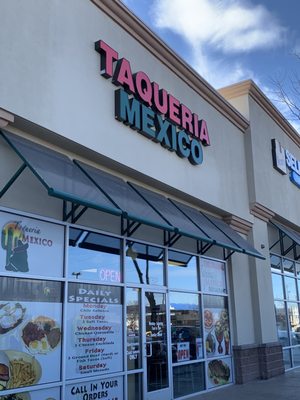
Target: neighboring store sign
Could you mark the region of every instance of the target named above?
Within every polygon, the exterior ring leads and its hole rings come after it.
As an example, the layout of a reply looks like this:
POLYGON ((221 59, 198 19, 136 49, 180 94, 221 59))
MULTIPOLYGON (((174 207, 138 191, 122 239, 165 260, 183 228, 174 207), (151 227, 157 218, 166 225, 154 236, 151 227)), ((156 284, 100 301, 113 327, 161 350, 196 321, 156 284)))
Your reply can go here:
POLYGON ((106 286, 86 284, 69 283, 68 290, 68 313, 67 336, 69 339, 69 343, 67 347, 67 358, 68 362, 67 379, 92 375, 98 375, 101 373, 110 373, 122 371, 123 361, 123 347, 122 332, 123 328, 122 315, 121 288, 112 286, 106 286))
POLYGON ((295 156, 287 150, 283 148, 279 142, 275 139, 272 139, 272 146, 273 166, 277 171, 284 175, 286 175, 289 169, 289 175, 291 182, 295 184, 296 186, 300 188, 300 160, 297 160, 295 156))
POLYGON ((7 271, 15 273, 28 273, 32 275, 52 276, 53 277, 62 276, 63 268, 64 242, 64 227, 59 225, 4 212, 0 212, 1 241, 0 254, 0 271, 7 271))
POLYGON ((159 86, 156 82, 152 82, 145 72, 139 71, 136 73, 132 73, 130 62, 124 58, 119 58, 119 54, 112 48, 100 39, 95 44, 95 49, 100 55, 101 67, 101 75, 106 79, 111 78, 114 85, 123 87, 115 91, 115 118, 134 129, 155 142, 159 143, 165 148, 173 152, 175 151, 179 157, 188 159, 194 166, 203 163, 203 154, 202 145, 207 146, 211 145, 206 121, 200 118, 171 94, 159 86))

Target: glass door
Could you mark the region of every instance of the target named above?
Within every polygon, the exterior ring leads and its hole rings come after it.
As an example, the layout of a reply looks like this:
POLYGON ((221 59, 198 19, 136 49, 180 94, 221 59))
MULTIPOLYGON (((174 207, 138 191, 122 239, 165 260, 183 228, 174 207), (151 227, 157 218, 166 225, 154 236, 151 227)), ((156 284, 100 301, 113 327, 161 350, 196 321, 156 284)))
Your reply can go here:
POLYGON ((171 399, 170 385, 169 380, 169 368, 168 341, 167 320, 166 293, 150 291, 144 290, 144 308, 145 330, 145 350, 144 354, 145 362, 144 368, 145 372, 144 386, 145 390, 145 400, 167 400, 171 399))

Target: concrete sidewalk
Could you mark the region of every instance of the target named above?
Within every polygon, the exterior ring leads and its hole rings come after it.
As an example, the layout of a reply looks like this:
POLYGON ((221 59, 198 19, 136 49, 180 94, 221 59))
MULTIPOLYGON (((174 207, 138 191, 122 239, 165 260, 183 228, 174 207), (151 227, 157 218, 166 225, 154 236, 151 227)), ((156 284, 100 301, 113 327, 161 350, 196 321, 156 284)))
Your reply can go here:
POLYGON ((234 385, 216 390, 215 391, 194 397, 193 400, 300 400, 300 368, 286 373, 277 377, 267 380, 259 380, 241 385, 234 385))

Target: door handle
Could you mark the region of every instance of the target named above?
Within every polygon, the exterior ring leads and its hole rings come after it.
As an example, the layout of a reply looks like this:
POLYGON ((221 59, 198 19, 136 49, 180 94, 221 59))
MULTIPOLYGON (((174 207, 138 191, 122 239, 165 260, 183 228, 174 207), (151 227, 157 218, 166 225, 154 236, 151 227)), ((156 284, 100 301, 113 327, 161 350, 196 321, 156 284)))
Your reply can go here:
POLYGON ((151 342, 147 342, 146 344, 145 342, 145 357, 149 358, 152 357, 152 344, 151 342), (149 353, 148 351, 149 348, 149 353))

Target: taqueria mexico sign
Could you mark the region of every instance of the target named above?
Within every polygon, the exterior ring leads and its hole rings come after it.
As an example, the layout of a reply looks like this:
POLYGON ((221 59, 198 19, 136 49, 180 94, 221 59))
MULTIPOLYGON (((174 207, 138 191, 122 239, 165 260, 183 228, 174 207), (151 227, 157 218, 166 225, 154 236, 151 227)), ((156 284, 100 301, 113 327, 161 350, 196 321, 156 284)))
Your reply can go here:
POLYGON ((203 163, 203 152, 202 145, 206 146, 210 146, 210 141, 207 124, 204 119, 199 119, 198 115, 192 111, 166 90, 160 87, 156 82, 152 82, 146 73, 142 71, 133 73, 129 61, 125 58, 119 58, 119 53, 103 41, 100 40, 95 43, 95 49, 100 55, 100 71, 102 76, 107 79, 111 79, 112 83, 120 88, 115 91, 115 118, 136 130, 152 141, 159 143, 165 148, 172 152, 176 152, 179 157, 188 159, 194 166, 203 163))

